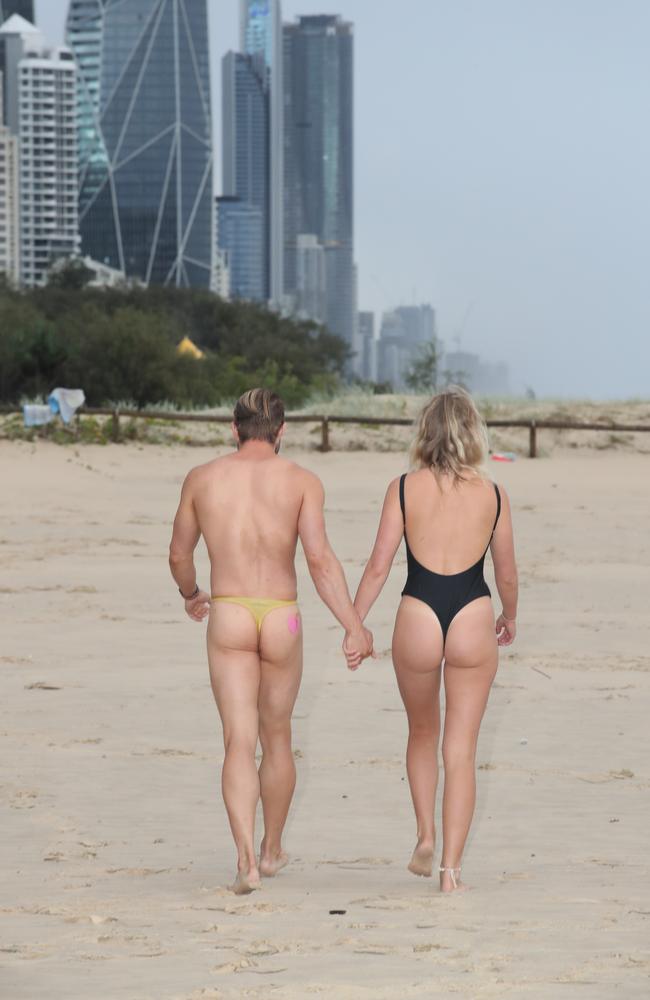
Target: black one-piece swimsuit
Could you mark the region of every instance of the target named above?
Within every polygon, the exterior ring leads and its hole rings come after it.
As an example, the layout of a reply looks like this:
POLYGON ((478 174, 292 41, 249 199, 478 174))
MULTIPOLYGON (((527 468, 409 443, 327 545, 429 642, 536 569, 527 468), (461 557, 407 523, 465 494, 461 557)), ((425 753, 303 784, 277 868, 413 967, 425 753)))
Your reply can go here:
MULTIPOLYGON (((432 609, 440 623, 444 640, 453 619, 461 609, 471 602, 483 596, 491 597, 491 593, 484 577, 484 562, 490 542, 482 556, 475 564, 460 573, 450 574, 438 574, 424 567, 416 558, 410 548, 406 532, 404 487, 406 473, 400 479, 399 494, 404 523, 404 536, 406 547, 408 574, 402 596, 409 596, 424 602, 432 609)), ((497 511, 492 534, 494 533, 500 514, 501 500, 497 485, 493 483, 496 494, 497 511)))

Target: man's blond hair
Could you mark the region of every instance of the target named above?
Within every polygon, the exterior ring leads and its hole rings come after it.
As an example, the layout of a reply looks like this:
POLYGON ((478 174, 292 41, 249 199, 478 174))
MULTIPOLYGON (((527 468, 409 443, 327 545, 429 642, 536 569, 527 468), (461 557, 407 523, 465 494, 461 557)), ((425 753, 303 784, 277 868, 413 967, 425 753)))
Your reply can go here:
POLYGON ((238 432, 241 443, 251 440, 259 440, 274 444, 285 417, 284 404, 280 397, 269 389, 259 388, 254 388, 242 394, 235 405, 234 412, 234 422, 238 432))

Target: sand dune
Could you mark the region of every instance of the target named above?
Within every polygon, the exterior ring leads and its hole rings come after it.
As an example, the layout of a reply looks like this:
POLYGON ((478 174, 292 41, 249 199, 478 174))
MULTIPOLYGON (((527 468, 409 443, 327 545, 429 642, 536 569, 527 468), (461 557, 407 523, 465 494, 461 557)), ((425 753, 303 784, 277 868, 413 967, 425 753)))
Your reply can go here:
MULTIPOLYGON (((521 638, 502 658, 479 746, 479 802, 463 871, 474 891, 452 899, 406 871, 415 835, 403 764, 405 725, 389 658, 392 617, 405 572, 402 553, 371 620, 381 658, 350 676, 339 653, 340 635, 300 565, 306 644, 305 680, 296 711, 295 741, 299 786, 287 836, 291 864, 253 897, 236 898, 224 888, 232 880, 234 858, 218 788, 222 744, 205 666, 203 628, 186 620, 165 565, 169 526, 183 473, 209 456, 206 450, 127 446, 68 448, 1 443, 0 578, 2 701, 0 947, 0 995, 8 1000, 188 1000, 331 997, 354 1000, 437 997, 630 1000, 650 994, 650 899, 647 852, 648 754, 650 538, 647 523, 648 457, 642 454, 558 451, 551 457, 494 468, 513 499, 522 581, 521 638)), ((295 453, 326 481, 329 533, 354 585, 370 547, 385 486, 405 465, 400 454, 295 453)))

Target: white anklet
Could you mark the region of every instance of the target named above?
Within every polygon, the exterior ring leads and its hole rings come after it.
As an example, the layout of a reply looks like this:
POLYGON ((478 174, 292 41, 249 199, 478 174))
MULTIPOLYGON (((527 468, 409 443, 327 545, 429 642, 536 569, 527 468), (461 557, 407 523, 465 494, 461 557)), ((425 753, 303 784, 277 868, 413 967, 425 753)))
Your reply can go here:
POLYGON ((458 886, 455 874, 456 872, 461 873, 461 867, 449 867, 439 866, 439 873, 449 872, 454 890, 458 888, 458 886))

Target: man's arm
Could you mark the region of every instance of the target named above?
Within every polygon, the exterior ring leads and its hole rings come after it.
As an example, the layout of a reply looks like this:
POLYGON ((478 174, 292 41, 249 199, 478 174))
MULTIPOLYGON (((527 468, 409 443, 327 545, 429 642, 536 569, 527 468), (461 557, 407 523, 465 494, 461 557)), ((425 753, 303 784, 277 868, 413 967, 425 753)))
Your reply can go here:
POLYGON ((193 476, 191 472, 186 478, 182 489, 180 503, 175 517, 169 553, 169 562, 171 573, 185 600, 185 608, 189 616, 196 621, 203 621, 209 610, 209 595, 197 589, 196 574, 194 563, 194 551, 201 535, 192 495, 193 476))
POLYGON ((299 519, 298 530, 310 573, 320 597, 346 631, 347 646, 353 646, 358 654, 358 662, 348 665, 358 665, 362 658, 372 653, 372 636, 363 626, 351 599, 341 564, 334 553, 327 537, 324 518, 324 491, 320 479, 308 472, 299 519))

